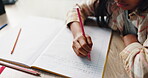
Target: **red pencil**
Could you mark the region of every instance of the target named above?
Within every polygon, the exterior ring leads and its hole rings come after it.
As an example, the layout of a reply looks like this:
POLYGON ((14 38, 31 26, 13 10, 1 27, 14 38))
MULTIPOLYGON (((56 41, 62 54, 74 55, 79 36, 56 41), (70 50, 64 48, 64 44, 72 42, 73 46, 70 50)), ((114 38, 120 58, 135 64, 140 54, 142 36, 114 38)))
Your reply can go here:
POLYGON ((20 71, 30 74, 37 76, 39 76, 41 75, 37 72, 36 71, 25 68, 17 66, 10 64, 0 61, 0 65, 10 68, 20 71))
MULTIPOLYGON (((84 28, 81 17, 80 13, 79 8, 76 8, 77 10, 78 15, 79 19, 82 32, 83 36, 86 37, 85 34, 84 28)), ((87 58, 88 56, 88 60, 90 60, 91 62, 91 58, 90 53, 89 51, 87 58)))
POLYGON ((5 68, 5 66, 1 66, 3 67, 0 67, 0 75, 2 73, 5 68))

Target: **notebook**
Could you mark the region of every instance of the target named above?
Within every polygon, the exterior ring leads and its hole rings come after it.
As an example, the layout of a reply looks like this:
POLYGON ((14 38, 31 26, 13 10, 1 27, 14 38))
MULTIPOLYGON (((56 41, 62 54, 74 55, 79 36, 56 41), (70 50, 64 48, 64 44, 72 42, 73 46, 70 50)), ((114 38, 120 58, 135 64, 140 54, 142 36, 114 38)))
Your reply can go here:
MULTIPOLYGON (((60 75, 67 77, 78 78, 102 78, 103 71, 106 59, 107 53, 109 46, 111 35, 111 30, 103 28, 100 28, 96 26, 86 26, 84 27, 85 31, 85 33, 91 36, 93 43, 93 47, 91 53, 91 61, 90 61, 86 58, 82 58, 77 56, 74 51, 73 52, 72 45, 73 37, 71 31, 64 25, 65 21, 61 20, 53 19, 38 17, 30 17, 23 21, 25 22, 20 24, 20 27, 16 28, 16 32, 11 34, 17 34, 19 30, 19 28, 23 28, 19 38, 17 45, 13 54, 12 55, 10 54, 11 50, 10 48, 11 47, 7 48, 8 46, 3 46, 4 48, 8 50, 3 50, 2 53, 0 60, 9 60, 14 61, 18 63, 23 64, 30 67, 39 69, 54 73, 60 75)), ((16 38, 16 36, 10 40, 8 39, 5 44, 10 44, 11 46, 10 42, 14 42, 16 38)))

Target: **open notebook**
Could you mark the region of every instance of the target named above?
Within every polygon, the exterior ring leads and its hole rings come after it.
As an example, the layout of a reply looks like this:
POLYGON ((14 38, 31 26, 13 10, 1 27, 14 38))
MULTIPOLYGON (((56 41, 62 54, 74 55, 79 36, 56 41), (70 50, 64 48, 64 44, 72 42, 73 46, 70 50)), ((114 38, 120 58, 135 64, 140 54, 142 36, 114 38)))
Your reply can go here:
POLYGON ((1 42, 0 47, 2 46, 5 49, 1 51, 0 60, 5 59, 21 63, 33 68, 36 68, 44 70, 51 72, 68 77, 77 78, 101 78, 103 73, 103 70, 105 62, 111 36, 111 30, 94 26, 84 26, 86 34, 89 34, 92 38, 93 44, 93 48, 91 52, 91 61, 88 61, 88 59, 79 57, 76 55, 72 48, 72 44, 73 38, 71 31, 64 25, 64 21, 60 20, 50 19, 38 17, 31 17, 27 19, 22 23, 20 25, 22 29, 17 45, 13 54, 11 55, 10 53, 12 49, 13 44, 11 43, 14 43, 19 30, 19 27, 14 29, 12 33, 8 33, 13 35, 11 36, 3 36, 0 41, 1 42), (3 46, 3 44, 8 44, 11 46, 3 46), (6 38, 9 37, 6 41, 6 38), (2 42, 2 40, 5 40, 5 41, 2 42), (11 40, 8 39, 10 38, 11 40))

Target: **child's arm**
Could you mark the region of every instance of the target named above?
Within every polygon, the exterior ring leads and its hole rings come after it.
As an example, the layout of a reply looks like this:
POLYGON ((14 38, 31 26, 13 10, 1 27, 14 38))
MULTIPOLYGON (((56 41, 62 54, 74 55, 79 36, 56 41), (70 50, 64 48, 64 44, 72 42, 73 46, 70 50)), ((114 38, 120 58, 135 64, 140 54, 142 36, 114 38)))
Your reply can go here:
POLYGON ((121 57, 123 61, 125 69, 126 70, 128 75, 132 78, 148 78, 147 74, 148 72, 148 36, 147 31, 148 21, 147 23, 148 19, 148 13, 146 17, 145 15, 145 18, 141 18, 140 16, 139 20, 140 18, 140 22, 138 26, 137 25, 138 29, 138 41, 137 43, 137 38, 132 35, 127 35, 123 37, 123 39, 125 43, 126 47, 125 48, 120 54, 121 57))
POLYGON ((80 10, 80 12, 83 24, 84 24, 84 20, 89 16, 93 16, 94 14, 94 5, 97 0, 83 0, 83 2, 76 5, 77 6, 73 8, 73 9, 68 12, 66 22, 67 26, 69 27, 72 32, 74 38, 73 43, 72 45, 73 49, 78 56, 82 56, 83 57, 88 55, 88 52, 90 52, 92 47, 92 42, 90 36, 87 35, 87 33, 85 38, 82 34, 82 33, 79 22, 78 14, 76 8, 76 7, 79 8, 80 10))

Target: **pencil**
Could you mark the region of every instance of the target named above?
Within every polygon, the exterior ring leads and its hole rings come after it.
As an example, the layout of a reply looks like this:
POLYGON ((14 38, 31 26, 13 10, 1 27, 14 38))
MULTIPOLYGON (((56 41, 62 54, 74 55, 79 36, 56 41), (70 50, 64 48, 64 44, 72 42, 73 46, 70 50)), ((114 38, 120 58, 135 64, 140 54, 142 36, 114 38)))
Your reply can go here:
POLYGON ((0 65, 13 69, 24 72, 30 74, 37 76, 41 76, 39 75, 41 74, 36 71, 25 68, 17 66, 11 64, 5 63, 1 61, 0 60, 0 65))
POLYGON ((5 66, 1 66, 3 67, 0 67, 0 75, 2 73, 5 68, 5 66))
POLYGON ((12 49, 11 53, 12 55, 14 51, 17 43, 22 29, 20 27, 20 29, 17 36, 16 40, 12 49))
POLYGON ((5 24, 1 26, 0 29, 0 30, 7 26, 9 24, 5 24))
MULTIPOLYGON (((83 26, 81 17, 80 13, 79 8, 75 8, 77 9, 78 16, 80 23, 81 28, 83 36, 86 37, 85 35, 84 26, 83 26)), ((90 51, 87 56, 88 57, 88 61, 89 59, 91 61, 90 51)))

